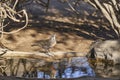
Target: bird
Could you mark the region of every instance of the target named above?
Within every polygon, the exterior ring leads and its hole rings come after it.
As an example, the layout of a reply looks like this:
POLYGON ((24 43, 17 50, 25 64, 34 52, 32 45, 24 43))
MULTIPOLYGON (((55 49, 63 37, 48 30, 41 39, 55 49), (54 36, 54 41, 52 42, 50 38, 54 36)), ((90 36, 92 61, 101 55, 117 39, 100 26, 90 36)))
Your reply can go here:
MULTIPOLYGON (((37 41, 33 44, 31 45, 34 46, 38 46, 44 49, 46 53, 50 53, 50 50, 52 48, 56 45, 57 41, 56 40, 56 34, 51 35, 48 39, 46 39, 37 41)), ((52 54, 48 54, 50 55, 52 54)))

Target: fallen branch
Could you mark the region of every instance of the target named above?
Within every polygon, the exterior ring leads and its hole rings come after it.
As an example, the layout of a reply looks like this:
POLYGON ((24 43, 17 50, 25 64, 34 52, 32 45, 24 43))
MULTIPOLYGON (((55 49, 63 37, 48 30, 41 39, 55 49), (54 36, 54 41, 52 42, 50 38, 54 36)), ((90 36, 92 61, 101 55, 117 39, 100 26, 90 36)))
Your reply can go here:
POLYGON ((76 57, 80 57, 81 56, 82 57, 86 55, 85 53, 73 52, 52 52, 50 53, 54 55, 55 56, 51 56, 45 53, 41 52, 27 52, 13 51, 5 51, 7 52, 0 57, 7 58, 17 58, 15 57, 19 58, 17 57, 24 58, 31 58, 42 59, 48 61, 54 61, 56 58, 58 60, 63 58, 76 57))

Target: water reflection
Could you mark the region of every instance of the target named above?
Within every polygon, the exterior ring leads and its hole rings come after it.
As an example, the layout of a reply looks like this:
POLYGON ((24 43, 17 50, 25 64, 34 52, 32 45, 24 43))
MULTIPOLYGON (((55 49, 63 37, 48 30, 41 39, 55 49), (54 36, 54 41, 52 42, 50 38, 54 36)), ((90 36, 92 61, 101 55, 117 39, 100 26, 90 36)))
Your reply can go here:
POLYGON ((116 78, 120 76, 120 65, 113 65, 113 62, 109 61, 105 62, 107 61, 103 61, 99 60, 101 61, 90 60, 89 63, 90 61, 91 65, 93 68, 97 76, 102 77, 112 78, 116 78))
MULTIPOLYGON (((63 72, 62 73, 62 78, 75 78, 85 76, 95 76, 95 74, 92 68, 90 67, 88 61, 87 63, 87 58, 83 57, 75 57, 77 58, 72 58, 71 62, 67 64, 63 72)), ((59 75, 57 76, 60 77, 59 75)), ((59 71, 57 72, 59 73, 59 71)))
POLYGON ((19 58, 15 59, 0 59, 0 75, 5 76, 10 76, 25 77, 29 78, 29 77, 46 78, 72 78, 84 76, 95 76, 94 72, 93 71, 89 65, 87 61, 87 58, 83 57, 77 57, 79 58, 65 59, 60 60, 60 62, 46 62, 42 60, 38 59, 17 59, 19 58))
POLYGON ((39 60, 27 59, 0 59, 0 75, 5 76, 11 76, 26 77, 37 77, 37 72, 36 74, 37 68, 36 68, 40 63, 42 66, 43 61, 39 60))
POLYGON ((118 65, 113 65, 115 66, 108 64, 110 65, 108 65, 104 63, 97 63, 95 61, 93 65, 93 61, 91 65, 91 66, 89 64, 87 58, 83 57, 75 57, 71 59, 63 59, 58 62, 46 62, 42 60, 38 59, 17 59, 19 58, 15 59, 2 59, 1 57, 0 62, 0 75, 5 76, 11 76, 24 77, 28 78, 32 77, 39 78, 47 78, 45 79, 54 78, 74 78, 86 76, 91 76, 95 77, 93 76, 110 77, 119 77, 120 75, 120 66, 118 65), (92 66, 92 68, 90 67, 92 66))
POLYGON ((38 78, 48 78, 49 80, 50 77, 55 78, 74 78, 86 76, 95 76, 95 74, 91 67, 90 68, 88 61, 87 63, 87 58, 83 57, 78 57, 76 58, 71 58, 73 59, 69 62, 68 63, 67 59, 65 59, 61 61, 58 63, 53 63, 53 67, 55 68, 51 68, 51 76, 47 74, 45 74, 45 73, 40 71, 39 73, 38 71, 38 78))

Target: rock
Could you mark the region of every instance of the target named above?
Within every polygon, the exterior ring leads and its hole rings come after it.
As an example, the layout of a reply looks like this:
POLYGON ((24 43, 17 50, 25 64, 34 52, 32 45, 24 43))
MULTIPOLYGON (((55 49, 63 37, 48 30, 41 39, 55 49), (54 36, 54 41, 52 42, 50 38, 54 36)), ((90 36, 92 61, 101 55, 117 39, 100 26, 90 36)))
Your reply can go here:
POLYGON ((106 60, 113 60, 114 64, 120 64, 120 40, 104 40, 106 41, 100 40, 99 40, 95 41, 95 42, 91 44, 89 54, 87 54, 87 57, 92 58, 98 58, 106 60))

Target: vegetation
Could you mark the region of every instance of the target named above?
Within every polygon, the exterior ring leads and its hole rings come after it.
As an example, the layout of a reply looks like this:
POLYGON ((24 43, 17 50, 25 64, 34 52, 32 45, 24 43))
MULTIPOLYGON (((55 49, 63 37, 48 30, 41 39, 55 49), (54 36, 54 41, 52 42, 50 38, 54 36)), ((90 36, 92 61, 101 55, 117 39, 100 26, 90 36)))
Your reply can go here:
POLYGON ((120 1, 118 0, 84 0, 89 3, 93 6, 98 10, 100 10, 109 22, 110 23, 112 28, 116 33, 119 38, 120 34, 120 1))
MULTIPOLYGON (((1 41, 4 37, 2 36, 5 34, 10 34, 7 38, 11 45, 16 46, 14 43, 14 42, 21 41, 21 42, 17 44, 17 48, 15 47, 12 48, 17 50, 18 47, 21 47, 25 49, 27 45, 23 43, 25 43, 25 42, 30 46, 29 42, 30 43, 36 42, 35 41, 35 39, 41 39, 41 33, 43 32, 39 31, 39 27, 41 29, 42 27, 38 25, 44 22, 45 26, 50 29, 44 29, 42 30, 46 30, 46 31, 42 31, 45 33, 48 30, 51 29, 55 28, 53 31, 57 32, 60 31, 57 37, 62 35, 63 36, 62 32, 76 33, 74 34, 78 36, 77 37, 70 34, 65 34, 65 36, 61 38, 62 37, 59 37, 58 46, 61 46, 56 48, 57 49, 60 51, 61 47, 65 48, 64 47, 69 45, 71 42, 72 47, 66 48, 72 50, 76 48, 84 50, 83 46, 84 47, 86 48, 86 45, 84 45, 83 41, 86 41, 82 38, 78 38, 79 35, 79 37, 81 36, 87 39, 92 39, 93 41, 93 37, 95 34, 95 38, 97 33, 99 34, 98 32, 99 30, 101 34, 105 30, 109 31, 112 27, 112 29, 116 34, 119 39, 120 35, 120 0, 56 0, 62 4, 68 4, 66 5, 70 8, 64 10, 69 10, 73 16, 71 19, 74 21, 74 17, 77 21, 75 23, 71 21, 71 22, 67 23, 62 19, 61 21, 53 20, 52 20, 51 16, 47 21, 45 17, 44 20, 39 20, 38 22, 33 20, 35 26, 32 26, 32 29, 36 26, 38 27, 37 29, 33 30, 28 30, 28 32, 21 34, 16 34, 17 32, 21 30, 24 32, 23 28, 24 30, 27 26, 31 26, 27 24, 30 22, 29 15, 29 13, 24 9, 23 8, 24 5, 33 3, 34 2, 38 4, 46 13, 47 14, 51 4, 52 0, 0 0, 0 46, 1 46, 1 41), (97 19, 93 19, 91 22, 89 22, 81 23, 79 26, 79 19, 81 14, 79 8, 77 8, 81 6, 80 4, 81 2, 85 2, 88 6, 89 5, 93 6, 95 13, 89 14, 90 13, 84 14, 82 14, 86 16, 88 14, 91 18, 92 14, 93 16, 102 14, 104 19, 108 21, 105 21, 110 23, 109 24, 110 26, 106 25, 105 28, 103 26, 102 20, 96 27, 97 22, 97 19), (20 25, 20 27, 19 27, 15 25, 15 27, 11 26, 8 26, 12 23, 17 24, 21 23, 25 25, 20 25), (98 26, 105 29, 102 31, 102 29, 98 29, 98 26), (28 37, 24 38, 22 37, 25 37, 25 33, 28 37), (10 28, 11 27, 13 28, 10 30, 6 30, 10 28), (36 38, 36 35, 39 35, 40 34, 39 38, 38 36, 36 38), (93 23, 96 26, 90 26, 93 25, 93 23), (70 41, 71 38, 74 41, 70 41), (61 44, 65 44, 65 46, 63 47, 63 45, 61 44), (21 38, 22 39, 17 39, 17 38, 21 38), (76 44, 72 43, 75 42, 76 44), (15 28, 16 26, 17 28, 17 29, 15 28), (89 35, 90 37, 90 38, 88 37, 89 35), (21 43, 22 45, 22 46, 20 45, 21 43), (96 29, 96 33, 95 31, 96 29), (68 43, 67 41, 68 39, 68 43)), ((44 54, 44 52, 30 52, 27 50, 33 50, 29 47, 26 48, 29 48, 25 50, 28 52, 26 52, 7 50, 2 47, 0 47, 0 54, 0 58, 5 57, 14 57, 31 58, 41 59, 47 61, 54 61, 59 59, 66 58, 82 56, 86 56, 86 53, 83 54, 83 52, 79 53, 75 52, 54 52, 52 53, 56 56, 54 60, 54 58, 49 56, 49 55, 44 54)), ((7 75, 5 73, 5 71, 7 68, 8 67, 13 75, 16 74, 19 67, 15 65, 15 66, 12 65, 13 61, 11 59, 11 63, 7 62, 4 63, 8 65, 0 66, 1 71, 3 75, 7 75)), ((28 68, 24 67, 26 65, 25 60, 19 60, 17 63, 17 65, 22 64, 25 70, 26 69, 28 68)), ((87 46, 92 42, 86 42, 87 46)), ((34 49, 35 51, 39 51, 39 49, 35 48, 34 49)), ((107 33, 111 35, 114 36, 113 33, 107 33)), ((105 33, 102 34, 106 37, 105 33)), ((65 15, 66 16, 62 16, 62 18, 67 16, 65 15)), ((43 39, 45 39, 45 38, 43 35, 42 37, 44 37, 43 39)), ((39 19, 36 17, 35 17, 35 18, 39 19)), ((111 38, 113 39, 115 37, 111 38)), ((64 6, 59 6, 62 7, 64 6)), ((44 25, 42 25, 43 26, 44 28, 44 25)), ((102 36, 97 36, 100 37, 102 36)))
MULTIPOLYGON (((0 11, 1 9, 0 16, 1 14, 0 19, 0 29, 1 37, 2 39, 2 35, 5 34, 9 34, 20 31, 22 29, 26 27, 28 23, 28 16, 25 10, 21 8, 20 7, 25 3, 30 3, 34 1, 43 7, 45 7, 47 12, 48 8, 49 10, 49 5, 51 0, 0 0, 0 11), (8 26, 8 24, 12 21, 16 22, 20 22, 22 21, 21 18, 22 20, 24 16, 25 18, 25 25, 21 28, 15 31, 10 32, 6 32, 5 33, 4 28, 8 26)), ((78 15, 79 13, 77 9, 76 8, 77 6, 81 6, 79 5, 80 1, 83 1, 88 3, 94 7, 95 9, 96 7, 96 11, 101 11, 105 17, 109 22, 112 28, 115 32, 118 37, 120 36, 120 21, 119 23, 120 17, 120 4, 119 0, 101 0, 103 1, 99 0, 58 0, 63 3, 67 3, 71 9, 71 11, 75 12, 76 14, 74 15, 78 15)))
POLYGON ((17 8, 16 8, 19 1, 17 0, 14 2, 14 0, 1 0, 0 5, 0 30, 1 36, 0 34, 2 40, 3 34, 11 34, 19 31, 26 27, 28 23, 28 16, 25 10, 22 10, 16 11, 17 8), (21 28, 15 31, 7 32, 4 31, 4 28, 7 27, 8 27, 8 26, 11 21, 18 22, 22 22, 23 17, 25 17, 25 25, 21 28))

